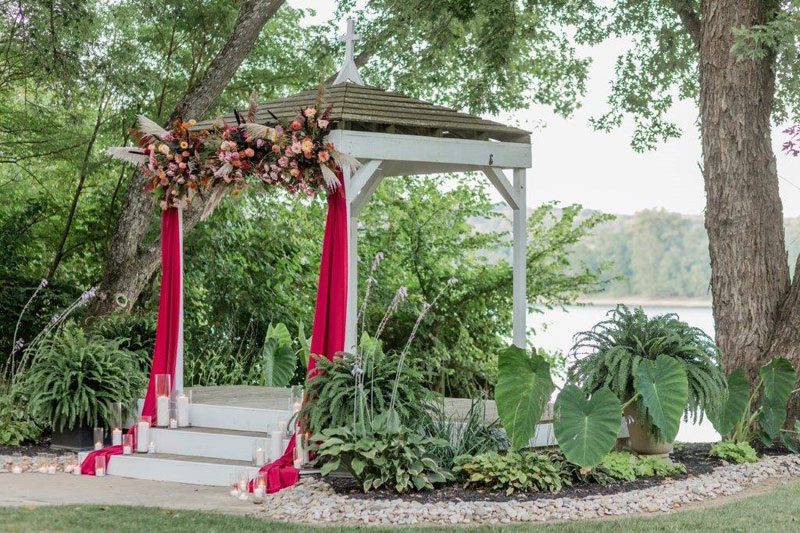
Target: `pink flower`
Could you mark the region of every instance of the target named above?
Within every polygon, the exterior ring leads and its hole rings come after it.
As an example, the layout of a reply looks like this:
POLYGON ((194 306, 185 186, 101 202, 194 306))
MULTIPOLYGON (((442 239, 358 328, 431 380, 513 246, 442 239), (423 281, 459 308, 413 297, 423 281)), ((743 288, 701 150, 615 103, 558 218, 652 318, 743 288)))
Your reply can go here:
POLYGON ((263 139, 259 138, 256 142, 256 146, 259 147, 259 148, 264 146, 265 142, 263 139))
POLYGON ((251 148, 247 148, 244 152, 247 157, 253 157, 255 154, 254 150, 251 148))
POLYGON ((187 165, 185 164, 187 163, 182 162, 180 163, 178 164, 180 165, 178 165, 180 169, 185 169, 187 165))
POLYGON ((273 144, 271 148, 271 151, 274 153, 280 153, 280 149, 279 145, 275 144, 273 144))
POLYGON ((321 150, 317 155, 318 160, 322 163, 329 161, 330 157, 330 153, 326 150, 321 150))
POLYGON ((319 119, 317 122, 319 128, 325 129, 329 124, 329 121, 324 119, 319 119))
POLYGON ((316 114, 316 108, 312 107, 310 107, 305 109, 304 114, 306 117, 313 118, 316 114))
POLYGON ((291 145, 291 149, 293 153, 298 154, 302 151, 302 147, 301 143, 297 142, 296 142, 291 145))
POLYGON ((284 153, 288 157, 293 157, 294 153, 292 150, 291 146, 287 146, 284 153))
POLYGON ((278 163, 281 167, 285 168, 287 167, 289 163, 288 158, 284 156, 285 157, 281 157, 278 161, 278 163))

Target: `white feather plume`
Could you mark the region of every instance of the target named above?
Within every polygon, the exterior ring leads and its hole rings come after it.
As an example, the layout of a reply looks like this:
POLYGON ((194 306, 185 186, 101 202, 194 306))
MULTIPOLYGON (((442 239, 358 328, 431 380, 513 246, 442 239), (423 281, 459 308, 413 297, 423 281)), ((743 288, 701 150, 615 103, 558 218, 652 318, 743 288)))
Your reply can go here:
POLYGON ((131 165, 136 166, 147 164, 149 157, 145 154, 141 153, 140 149, 129 147, 110 147, 106 149, 106 154, 110 157, 131 165))
POLYGON ((223 178, 228 176, 231 172, 233 170, 233 166, 229 163, 225 163, 223 166, 218 169, 217 170, 214 174, 217 177, 223 178))
POLYGON ((241 125, 245 130, 248 136, 253 139, 264 138, 267 136, 270 131, 270 128, 264 125, 262 125, 255 123, 249 122, 241 125))
POLYGON ((323 178, 327 186, 331 191, 335 190, 340 186, 340 182, 336 174, 325 164, 321 164, 320 167, 323 178))
POLYGON ((213 190, 210 196, 206 199, 201 216, 201 221, 207 219, 215 210, 230 187, 221 185, 217 185, 213 190))
POLYGON ((354 157, 348 154, 334 150, 331 150, 331 154, 336 163, 343 169, 346 167, 349 169, 351 176, 357 170, 361 167, 361 163, 354 157))
POLYGON ((145 138, 154 139, 159 139, 164 140, 165 136, 169 134, 169 132, 158 124, 152 120, 143 115, 139 115, 138 118, 141 132, 145 138))

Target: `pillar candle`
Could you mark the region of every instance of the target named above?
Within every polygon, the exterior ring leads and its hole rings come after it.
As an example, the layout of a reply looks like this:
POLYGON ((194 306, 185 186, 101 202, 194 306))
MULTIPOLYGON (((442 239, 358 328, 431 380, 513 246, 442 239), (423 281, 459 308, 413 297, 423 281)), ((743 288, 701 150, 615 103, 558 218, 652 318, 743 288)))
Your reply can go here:
POLYGON ((178 423, 177 419, 173 418, 170 418, 169 424, 169 428, 171 429, 175 429, 178 427, 178 423))
POLYGON ((105 468, 96 468, 95 474, 97 477, 101 477, 105 476, 105 468))
POLYGON ((94 450, 99 450, 103 448, 103 446, 102 442, 98 441, 94 443, 94 450))
POLYGON ((137 425, 137 442, 136 451, 139 453, 146 453, 148 450, 148 446, 150 441, 150 437, 149 433, 150 425, 147 421, 140 421, 137 425))
MULTIPOLYGON (((294 468, 301 469, 304 465, 304 461, 305 455, 303 449, 303 438, 295 438, 294 463, 294 468)), ((297 437, 300 437, 299 433, 297 437)))
POLYGON ((184 427, 189 426, 189 397, 182 393, 177 399, 177 409, 178 415, 177 422, 179 427, 184 427))
POLYGON ((266 458, 265 450, 263 448, 259 447, 255 449, 255 460, 256 466, 262 466, 267 463, 266 458))
POLYGON ((157 396, 156 415, 156 425, 160 427, 166 427, 169 422, 169 396, 157 396))
POLYGON ((127 446, 123 446, 123 455, 130 455, 132 450, 131 451, 131 446, 125 445, 127 446))
POLYGON ((270 461, 273 462, 280 458, 283 452, 284 448, 283 442, 285 433, 285 430, 279 430, 271 431, 270 436, 268 452, 270 461))
POLYGON ((122 433, 120 429, 118 428, 114 428, 112 432, 112 445, 121 445, 122 443, 122 433))

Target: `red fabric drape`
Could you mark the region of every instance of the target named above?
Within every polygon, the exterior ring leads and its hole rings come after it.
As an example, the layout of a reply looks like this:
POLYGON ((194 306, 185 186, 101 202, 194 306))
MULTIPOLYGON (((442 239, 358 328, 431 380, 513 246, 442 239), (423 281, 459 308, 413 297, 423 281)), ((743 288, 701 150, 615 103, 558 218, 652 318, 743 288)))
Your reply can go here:
MULTIPOLYGON (((346 326, 348 266, 348 220, 347 205, 343 175, 339 173, 340 187, 328 196, 328 210, 321 262, 310 353, 331 359, 344 349, 346 326)), ((273 493, 295 484, 299 477, 299 472, 293 465, 295 438, 293 435, 283 456, 276 461, 261 468, 260 472, 267 473, 267 493, 273 493)), ((308 363, 308 376, 313 377, 316 365, 313 357, 308 363)))
MULTIPOLYGON (((179 347, 179 343, 182 339, 182 251, 180 215, 177 209, 169 209, 162 213, 161 237, 162 277, 155 345, 148 387, 142 412, 143 416, 151 416, 155 424, 155 374, 169 374, 174 381, 179 347)), ((111 456, 122 454, 122 446, 111 446, 89 453, 81 466, 82 475, 95 475, 95 456, 103 454, 108 462, 111 456)), ((136 425, 128 431, 136 437, 136 425)))

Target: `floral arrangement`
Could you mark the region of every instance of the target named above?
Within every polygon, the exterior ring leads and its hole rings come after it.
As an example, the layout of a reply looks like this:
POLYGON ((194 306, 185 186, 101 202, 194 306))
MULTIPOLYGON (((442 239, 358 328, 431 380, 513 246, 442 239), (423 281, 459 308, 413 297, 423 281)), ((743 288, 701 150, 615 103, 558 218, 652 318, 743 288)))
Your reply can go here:
POLYGON ((196 196, 211 192, 211 210, 227 190, 237 196, 249 183, 260 182, 267 186, 279 186, 293 194, 315 195, 324 190, 335 190, 339 184, 336 171, 344 166, 355 169, 359 163, 354 158, 336 151, 332 143, 325 143, 324 139, 330 129, 330 106, 321 112, 322 94, 321 89, 315 105, 300 109, 296 117, 284 125, 274 116, 276 124, 271 126, 254 123, 258 105, 254 94, 251 99, 246 121, 235 111, 237 124, 230 125, 219 119, 208 129, 199 129, 195 120, 175 122, 171 130, 166 130, 145 116, 139 116, 140 129, 134 132, 140 147, 112 147, 107 150, 108 155, 138 167, 150 178, 146 190, 155 193, 162 209, 190 205, 196 196))

